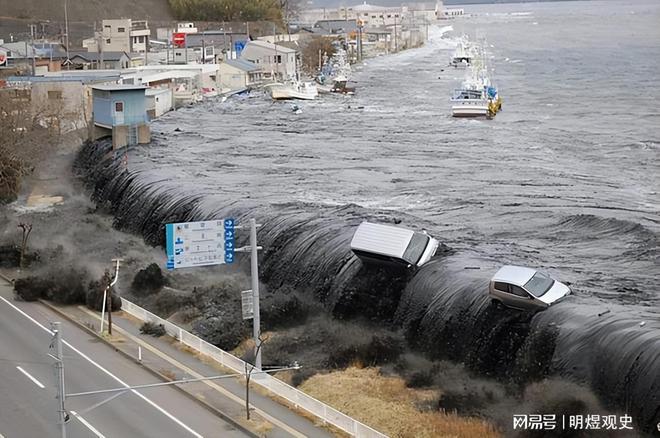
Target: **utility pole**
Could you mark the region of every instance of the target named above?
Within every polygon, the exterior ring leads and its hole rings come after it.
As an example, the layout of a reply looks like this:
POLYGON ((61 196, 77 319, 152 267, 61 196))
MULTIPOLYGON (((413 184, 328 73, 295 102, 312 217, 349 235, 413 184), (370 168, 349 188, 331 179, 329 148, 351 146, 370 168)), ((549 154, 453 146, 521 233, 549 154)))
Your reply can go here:
POLYGON ((64 4, 65 24, 65 36, 66 58, 67 69, 70 69, 69 42, 69 34, 68 19, 68 15, 67 0, 64 0, 64 4))
MULTIPOLYGON (((108 334, 112 335, 112 316, 111 318, 112 311, 111 298, 112 294, 111 293, 110 288, 116 284, 118 277, 120 262, 124 260, 119 258, 115 259, 112 259, 112 262, 116 262, 116 269, 115 276, 114 280, 110 281, 108 277, 108 283, 104 289, 104 293, 102 307, 101 322, 99 334, 103 334, 104 315, 107 306, 108 312, 108 334)), ((107 278, 105 275, 103 279, 107 278)))
POLYGON ((34 44, 34 38, 36 30, 36 25, 32 24, 29 25, 30 31, 30 35, 32 51, 32 76, 36 76, 36 61, 35 56, 36 56, 34 44))
POLYGON ((62 342, 60 322, 52 322, 51 327, 54 337, 51 347, 55 346, 55 356, 50 355, 56 360, 55 365, 56 369, 58 409, 59 416, 60 430, 61 438, 66 438, 66 422, 68 421, 69 417, 65 409, 65 397, 64 372, 63 359, 62 342))
POLYGON ((395 48, 395 52, 398 52, 397 32, 397 23, 396 16, 395 14, 394 21, 394 38, 395 48))
POLYGON ((205 41, 203 37, 202 40, 202 64, 203 64, 207 63, 205 61, 206 56, 205 51, 206 47, 205 46, 205 41))
POLYGON ((258 256, 257 235, 256 231, 257 227, 256 221, 253 217, 250 221, 250 238, 251 260, 251 283, 253 295, 253 333, 255 344, 255 367, 260 371, 262 367, 261 354, 260 323, 259 294, 258 265, 258 256))

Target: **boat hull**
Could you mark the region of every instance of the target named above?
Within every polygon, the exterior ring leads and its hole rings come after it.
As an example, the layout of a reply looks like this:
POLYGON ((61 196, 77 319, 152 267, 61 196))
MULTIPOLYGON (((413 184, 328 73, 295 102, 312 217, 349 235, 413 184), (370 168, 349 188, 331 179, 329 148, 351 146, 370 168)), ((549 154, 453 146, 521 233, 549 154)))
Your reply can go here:
POLYGON ((452 117, 489 117, 489 107, 487 101, 483 100, 484 101, 466 101, 452 102, 452 117))
POLYGON ((485 117, 490 118, 495 116, 501 109, 501 100, 499 97, 495 100, 484 100, 474 101, 470 100, 466 101, 462 100, 456 101, 452 101, 452 117, 485 117))
POLYGON ((318 96, 318 92, 315 88, 314 91, 303 92, 295 90, 289 87, 272 86, 270 89, 272 99, 277 100, 288 100, 292 99, 307 100, 314 100, 318 96))

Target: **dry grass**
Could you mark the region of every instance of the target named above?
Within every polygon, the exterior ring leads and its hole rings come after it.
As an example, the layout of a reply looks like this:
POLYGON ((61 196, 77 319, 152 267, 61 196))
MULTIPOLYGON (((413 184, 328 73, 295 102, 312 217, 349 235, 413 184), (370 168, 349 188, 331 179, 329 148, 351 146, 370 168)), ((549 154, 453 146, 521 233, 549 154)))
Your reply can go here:
POLYGON ((432 438, 451 437, 470 438, 474 437, 487 438, 501 436, 494 426, 483 420, 436 412, 421 412, 415 408, 415 403, 434 396, 431 391, 424 391, 407 388, 402 378, 381 376, 377 368, 351 368, 341 371, 313 376, 302 384, 300 389, 316 398, 394 438, 432 438))

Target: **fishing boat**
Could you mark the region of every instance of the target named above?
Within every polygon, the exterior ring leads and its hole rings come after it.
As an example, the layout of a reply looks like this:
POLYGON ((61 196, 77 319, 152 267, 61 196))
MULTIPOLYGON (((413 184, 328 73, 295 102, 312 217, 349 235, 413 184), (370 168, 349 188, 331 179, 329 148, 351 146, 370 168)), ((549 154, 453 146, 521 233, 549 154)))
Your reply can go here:
POLYGON ((351 67, 347 59, 346 51, 341 48, 337 47, 334 55, 329 58, 325 55, 319 59, 319 72, 315 80, 316 80, 320 92, 345 92, 351 71, 351 67))
POLYGON ((476 54, 475 48, 471 45, 466 36, 463 36, 460 40, 449 64, 451 66, 458 68, 466 68, 471 66, 474 58, 476 54))
POLYGON ((277 83, 273 84, 268 87, 272 99, 277 100, 291 99, 314 100, 318 95, 318 90, 315 84, 311 82, 304 82, 297 79, 291 79, 283 83, 277 83))
POLYGON ((501 100, 495 87, 464 83, 462 88, 456 90, 454 95, 451 100, 452 117, 480 117, 493 118, 501 109, 501 100))
POLYGON ((497 88, 492 84, 484 58, 474 63, 461 87, 456 90, 451 100, 452 117, 481 117, 492 118, 502 109, 502 103, 497 88))

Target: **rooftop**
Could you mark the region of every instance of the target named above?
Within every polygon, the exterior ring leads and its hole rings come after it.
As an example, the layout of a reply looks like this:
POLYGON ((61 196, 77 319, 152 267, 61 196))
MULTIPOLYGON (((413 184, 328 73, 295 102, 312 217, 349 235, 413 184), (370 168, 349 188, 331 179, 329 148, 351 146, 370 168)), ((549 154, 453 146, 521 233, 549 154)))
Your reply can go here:
POLYGON ((248 42, 246 46, 253 45, 270 50, 285 53, 296 53, 296 50, 277 44, 278 45, 264 41, 257 40, 253 40, 248 42))
POLYGON ((132 57, 125 52, 121 51, 105 51, 101 53, 95 52, 82 52, 70 53, 69 59, 80 58, 90 62, 95 61, 99 61, 102 59, 105 61, 119 61, 124 55, 130 58, 132 57))
POLYGON ((510 265, 506 265, 501 267, 493 277, 492 281, 504 281, 516 285, 520 286, 524 286, 531 278, 536 272, 536 270, 530 268, 510 265))
POLYGON ((103 85, 93 86, 92 88, 96 90, 105 91, 123 91, 142 90, 146 90, 148 87, 141 85, 136 85, 114 84, 109 85, 103 85))
POLYGON ((253 63, 249 61, 240 59, 229 59, 222 62, 226 64, 241 70, 248 72, 256 71, 260 70, 260 67, 253 63))

